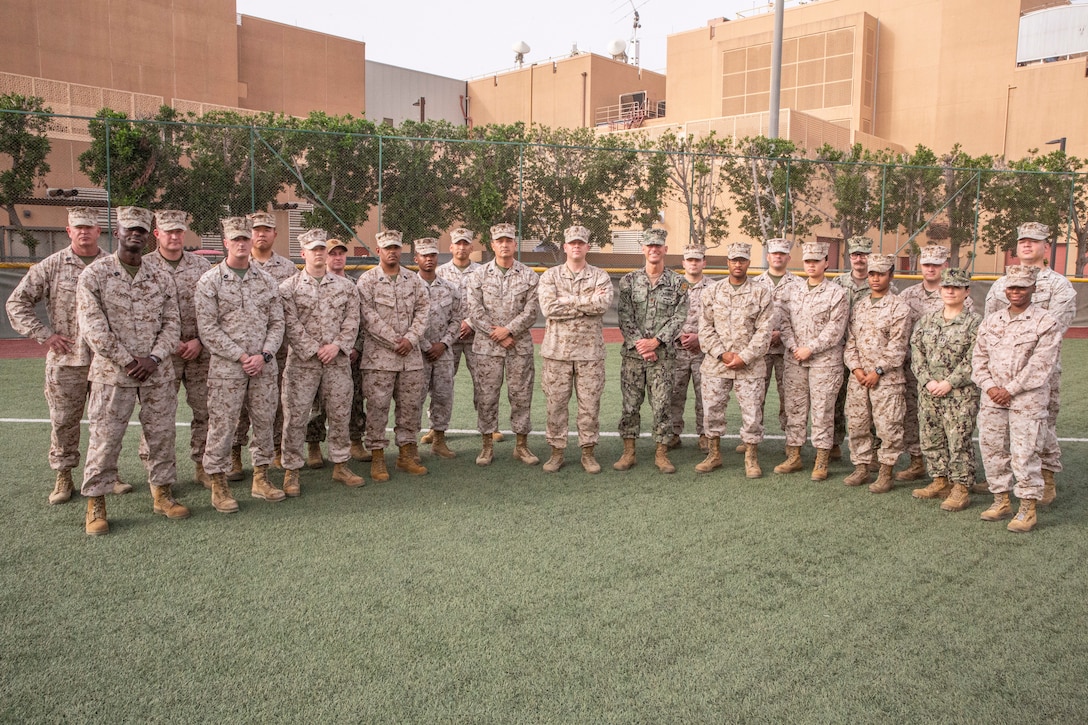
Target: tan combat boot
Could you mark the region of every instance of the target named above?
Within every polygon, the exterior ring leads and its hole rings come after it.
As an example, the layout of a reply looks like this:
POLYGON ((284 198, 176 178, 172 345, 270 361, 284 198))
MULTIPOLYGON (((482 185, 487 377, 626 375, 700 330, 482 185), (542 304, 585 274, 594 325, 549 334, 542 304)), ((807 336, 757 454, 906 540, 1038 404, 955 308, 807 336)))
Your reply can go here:
POLYGON ((1021 499, 1016 516, 1008 523, 1007 530, 1011 532, 1020 533, 1030 532, 1037 525, 1036 506, 1036 500, 1028 499, 1021 499))
POLYGON ((989 494, 988 481, 982 480, 984 481, 977 481, 971 485, 970 490, 971 493, 980 494, 989 494))
POLYGON ((212 484, 211 477, 205 471, 201 462, 195 462, 195 475, 196 481, 206 489, 210 490, 212 484))
POLYGON ((133 491, 133 487, 127 483, 118 478, 115 482, 112 491, 113 495, 122 495, 130 493, 133 491))
POLYGON ((709 437, 705 435, 700 435, 698 441, 698 447, 700 451, 705 452, 709 450, 709 437))
POLYGON ((85 531, 87 535, 94 536, 108 534, 109 530, 109 526, 106 514, 105 499, 104 495, 103 496, 89 497, 87 501, 87 509, 85 517, 85 531))
POLYGON ((286 497, 299 497, 301 494, 300 477, 300 473, 298 469, 287 469, 285 472, 283 487, 283 491, 286 497))
POLYGON ((835 443, 830 450, 829 459, 831 461, 838 461, 842 459, 841 445, 835 443))
POLYGON ((226 481, 239 481, 243 479, 243 467, 241 455, 241 446, 233 446, 231 452, 231 461, 229 470, 225 475, 226 481))
POLYGON ((655 452, 655 465, 661 473, 670 474, 676 471, 675 467, 668 458, 668 446, 665 444, 657 444, 655 452))
POLYGON ((868 468, 868 464, 856 464, 852 473, 845 477, 843 481, 846 486, 860 486, 870 482, 870 476, 868 468))
POLYGON ((212 485, 211 494, 211 501, 214 508, 221 513, 234 513, 238 511, 239 507, 237 502, 232 495, 224 473, 211 474, 212 485))
POLYGON ((881 464, 877 480, 868 486, 868 490, 872 493, 880 494, 890 492, 894 484, 894 478, 893 474, 894 466, 890 464, 881 464))
POLYGON ((493 434, 482 434, 482 447, 480 452, 476 459, 477 466, 488 466, 492 463, 493 457, 493 443, 495 439, 493 434))
POLYGON ((900 481, 910 481, 919 480, 925 477, 926 471, 923 457, 919 455, 910 455, 910 464, 908 468, 901 471, 895 475, 895 480, 900 481))
POLYGON ((801 446, 792 446, 786 445, 786 452, 787 457, 785 461, 777 466, 773 469, 775 473, 782 474, 797 472, 802 470, 804 466, 800 453, 801 446))
POLYGON ((251 488, 251 496, 271 502, 275 502, 282 501, 286 496, 284 492, 273 485, 269 480, 267 476, 268 465, 254 465, 253 478, 251 488))
POLYGON ((56 477, 55 486, 48 498, 49 504, 58 504, 66 502, 70 500, 74 490, 74 484, 71 472, 70 470, 62 470, 57 472, 56 477))
POLYGON ((828 468, 830 453, 830 449, 817 449, 817 454, 810 480, 815 481, 822 481, 828 479, 828 468))
POLYGON ((734 449, 736 453, 740 454, 744 454, 746 451, 746 443, 741 442, 734 449))
POLYGON ((513 453, 513 458, 522 462, 527 465, 535 465, 539 463, 539 459, 528 447, 526 434, 516 434, 516 444, 513 453))
POLYGON ((153 497, 153 513, 163 515, 170 519, 185 519, 190 517, 190 510, 177 502, 172 493, 172 486, 168 484, 164 486, 150 486, 153 497))
POLYGON ((396 469, 412 475, 426 475, 428 471, 419 461, 417 443, 409 443, 399 447, 399 454, 395 464, 396 469))
POLYGON ((704 460, 695 466, 695 470, 700 473, 708 473, 722 466, 722 462, 720 450, 720 437, 715 436, 708 438, 708 449, 707 454, 704 460))
POLYGON ((340 463, 334 463, 332 475, 332 479, 352 488, 364 486, 366 480, 352 471, 348 466, 347 462, 340 463))
POLYGON ((674 450, 679 448, 683 445, 680 436, 677 434, 673 434, 667 438, 666 443, 668 450, 674 450))
POLYGON ((624 451, 619 461, 613 464, 614 470, 621 471, 626 471, 636 465, 637 461, 636 455, 635 438, 624 438, 624 451))
POLYGON ((1056 498, 1055 472, 1047 469, 1042 469, 1042 477, 1044 481, 1044 489, 1042 497, 1038 504, 1044 506, 1049 506, 1056 498))
POLYGON ((445 431, 433 431, 431 449, 433 454, 445 459, 450 459, 455 458, 457 454, 448 447, 445 436, 445 431))
POLYGON ((420 439, 420 444, 432 444, 434 441, 435 430, 432 429, 422 435, 420 439))
POLYGON ((550 458, 544 464, 542 468, 545 472, 552 473, 558 472, 564 466, 564 449, 552 445, 550 458))
POLYGON ((592 474, 597 474, 601 472, 601 467, 594 455, 595 445, 587 445, 582 447, 581 464, 585 472, 592 474))
POLYGON ((946 477, 939 476, 934 478, 930 484, 923 488, 918 488, 913 490, 911 496, 917 499, 922 499, 947 498, 952 491, 952 486, 948 481, 946 477))
POLYGON ((747 444, 745 455, 745 474, 747 479, 757 479, 762 477, 762 471, 758 459, 758 444, 747 444))
POLYGON ((379 448, 371 451, 372 458, 371 461, 371 478, 376 482, 384 482, 389 480, 390 476, 387 470, 385 462, 384 449, 379 448))
POLYGON ((366 449, 361 440, 352 440, 351 442, 349 451, 352 458, 358 461, 367 462, 371 461, 372 456, 370 451, 366 449))
POLYGON ((964 484, 955 484, 949 494, 940 506, 941 510, 952 512, 957 512, 968 508, 970 504, 970 500, 968 487, 964 484))
POLYGON ((1012 517, 1012 510, 1009 499, 1009 495, 1006 491, 1005 493, 995 493, 993 503, 985 510, 980 515, 980 519, 987 521, 997 521, 1012 517))
POLYGON ((504 434, 500 431, 495 431, 492 435, 493 442, 504 442, 505 438, 504 434))
POLYGON ((308 447, 306 465, 312 469, 319 469, 324 467, 325 463, 322 453, 320 442, 312 441, 307 444, 308 447))

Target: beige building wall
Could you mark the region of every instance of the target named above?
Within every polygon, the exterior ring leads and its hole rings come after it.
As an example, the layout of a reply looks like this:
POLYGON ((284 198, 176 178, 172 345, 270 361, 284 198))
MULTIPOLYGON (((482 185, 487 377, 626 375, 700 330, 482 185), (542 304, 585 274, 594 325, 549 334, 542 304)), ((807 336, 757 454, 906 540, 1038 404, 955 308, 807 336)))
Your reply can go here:
POLYGON ((620 94, 646 90, 649 100, 665 100, 665 76, 591 53, 581 53, 575 56, 527 66, 516 70, 472 80, 468 84, 470 125, 508 124, 520 121, 552 127, 578 128, 595 126, 599 109, 618 105, 620 94))

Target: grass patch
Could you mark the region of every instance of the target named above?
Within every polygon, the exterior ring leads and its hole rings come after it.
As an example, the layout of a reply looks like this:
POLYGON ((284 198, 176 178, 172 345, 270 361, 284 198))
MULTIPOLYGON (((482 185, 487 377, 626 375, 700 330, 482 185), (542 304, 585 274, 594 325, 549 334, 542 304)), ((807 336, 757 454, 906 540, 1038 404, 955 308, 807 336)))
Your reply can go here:
MULTIPOLYGON (((0 719, 7 721, 110 721, 649 722, 1081 721, 1088 708, 1088 630, 1084 607, 1085 497, 1078 472, 1088 466, 1086 444, 1067 442, 1057 504, 1041 513, 1039 530, 1022 537, 978 520, 982 499, 961 515, 910 498, 908 485, 882 497, 840 485, 851 466, 839 461, 826 483, 769 473, 784 453, 781 439, 760 447, 765 479, 745 481, 741 457, 724 444, 725 469, 700 477, 692 468, 702 457, 691 441, 673 455, 678 474, 657 475, 649 441, 640 440, 640 465, 624 475, 609 468, 622 452, 618 437, 601 439, 602 475, 586 476, 575 461, 553 476, 511 461, 512 440, 498 445, 493 467, 476 467, 477 435, 451 435, 452 462, 423 456, 432 474, 349 490, 329 480, 330 469, 302 472, 303 497, 274 505, 253 499, 235 483, 242 511, 227 517, 212 510, 207 492, 191 483, 187 428, 178 428, 180 498, 195 514, 184 522, 153 516, 131 429, 122 456, 122 476, 138 487, 134 495, 108 498, 112 534, 94 539, 83 535, 81 504, 48 507, 47 424, 1 423, 0 441, 5 461, 0 499, 0 605, 8 614, 0 625, 0 719)), ((41 360, 4 361, 0 418, 45 418, 41 360)), ((1086 438, 1085 386, 1073 374, 1088 342, 1068 341, 1060 435, 1086 438)), ((618 414, 618 353, 612 346, 602 429, 614 432, 618 414)), ((475 427, 463 370, 453 427, 475 427)), ((533 411, 537 430, 543 426, 543 399, 538 390, 533 411)), ((530 442, 542 459, 546 445, 538 434, 530 442)), ((767 415, 768 434, 780 434, 774 414, 767 415)))

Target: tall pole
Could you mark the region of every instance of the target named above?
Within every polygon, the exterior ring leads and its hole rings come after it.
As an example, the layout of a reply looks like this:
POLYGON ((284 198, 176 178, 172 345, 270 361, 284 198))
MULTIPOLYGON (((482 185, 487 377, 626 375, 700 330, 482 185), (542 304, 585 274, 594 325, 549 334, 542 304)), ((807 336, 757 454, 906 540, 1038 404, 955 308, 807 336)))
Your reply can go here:
POLYGON ((775 0, 775 15, 771 65, 771 78, 769 118, 769 138, 779 138, 780 93, 781 85, 781 72, 784 14, 784 0, 775 0))

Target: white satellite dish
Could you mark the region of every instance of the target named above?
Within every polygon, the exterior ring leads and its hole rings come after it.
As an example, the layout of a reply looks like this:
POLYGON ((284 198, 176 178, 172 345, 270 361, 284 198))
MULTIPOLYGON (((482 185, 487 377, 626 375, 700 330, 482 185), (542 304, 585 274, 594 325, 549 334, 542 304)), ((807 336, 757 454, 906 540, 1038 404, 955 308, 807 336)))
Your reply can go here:
POLYGON ((615 39, 608 44, 607 48, 609 53, 613 56, 621 55, 624 54, 626 47, 626 42, 622 39, 615 39))
POLYGON ((531 50, 529 45, 523 41, 517 41, 512 47, 512 49, 515 53, 515 62, 519 68, 523 66, 524 56, 531 50))

